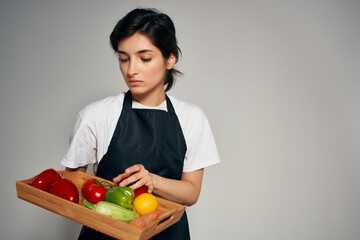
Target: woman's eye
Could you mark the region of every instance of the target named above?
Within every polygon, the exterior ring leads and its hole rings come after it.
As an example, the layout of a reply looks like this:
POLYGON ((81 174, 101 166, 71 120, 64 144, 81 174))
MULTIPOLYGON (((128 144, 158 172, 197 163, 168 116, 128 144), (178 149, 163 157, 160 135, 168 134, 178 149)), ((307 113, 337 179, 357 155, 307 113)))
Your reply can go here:
POLYGON ((119 58, 119 61, 122 63, 126 63, 129 59, 128 58, 124 59, 123 58, 119 58))
POLYGON ((140 59, 144 62, 150 62, 151 60, 151 58, 142 58, 140 59))

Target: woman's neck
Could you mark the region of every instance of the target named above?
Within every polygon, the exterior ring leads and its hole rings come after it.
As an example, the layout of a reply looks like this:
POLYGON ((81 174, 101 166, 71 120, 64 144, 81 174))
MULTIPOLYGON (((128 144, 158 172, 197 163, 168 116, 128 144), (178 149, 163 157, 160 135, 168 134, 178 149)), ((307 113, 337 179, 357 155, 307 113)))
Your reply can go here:
POLYGON ((159 93, 147 94, 133 94, 132 92, 132 99, 141 104, 145 106, 154 107, 158 106, 165 101, 166 97, 165 96, 165 91, 163 91, 159 93))

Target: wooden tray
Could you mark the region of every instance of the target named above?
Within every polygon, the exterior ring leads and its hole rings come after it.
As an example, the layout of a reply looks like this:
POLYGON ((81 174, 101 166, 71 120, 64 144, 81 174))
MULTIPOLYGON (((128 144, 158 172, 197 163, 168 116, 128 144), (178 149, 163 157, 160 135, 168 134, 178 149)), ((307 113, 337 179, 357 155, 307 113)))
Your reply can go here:
MULTIPOLYGON (((79 204, 73 203, 42 190, 36 188, 29 185, 30 179, 16 181, 17 197, 29 202, 84 225, 94 229, 117 239, 130 240, 139 240, 148 239, 162 231, 175 223, 179 221, 185 209, 185 206, 157 197, 158 203, 158 209, 165 212, 158 219, 147 226, 141 229, 94 211, 82 206, 83 199, 81 193, 79 204)), ((77 187, 80 193, 81 191, 82 184, 88 179, 94 178, 100 180, 105 180, 86 173, 77 171, 73 172, 65 171, 57 171, 65 177, 71 179, 77 187)))

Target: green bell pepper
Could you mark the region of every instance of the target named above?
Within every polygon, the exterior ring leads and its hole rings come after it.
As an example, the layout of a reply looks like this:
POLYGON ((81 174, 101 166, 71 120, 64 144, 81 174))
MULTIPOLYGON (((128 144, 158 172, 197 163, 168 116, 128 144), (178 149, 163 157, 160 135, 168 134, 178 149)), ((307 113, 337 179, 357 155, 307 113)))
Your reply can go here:
POLYGON ((128 209, 132 210, 133 208, 132 204, 135 195, 133 189, 126 187, 115 186, 107 190, 107 192, 105 196, 105 201, 108 202, 116 204, 128 209))

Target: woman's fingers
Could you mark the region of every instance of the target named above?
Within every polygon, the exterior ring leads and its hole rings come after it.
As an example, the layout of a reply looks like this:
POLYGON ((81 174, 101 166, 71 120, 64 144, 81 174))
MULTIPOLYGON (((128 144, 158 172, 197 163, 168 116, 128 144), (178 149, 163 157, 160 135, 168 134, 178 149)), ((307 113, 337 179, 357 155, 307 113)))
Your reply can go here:
POLYGON ((114 182, 118 182, 119 186, 123 186, 123 187, 131 185, 130 187, 133 189, 136 189, 144 185, 148 187, 149 192, 152 192, 153 188, 153 180, 151 174, 147 171, 149 170, 145 169, 143 165, 139 164, 130 167, 125 170, 125 173, 119 175, 115 178, 113 180, 114 182))
POLYGON ((145 168, 139 168, 141 169, 135 168, 131 169, 127 169, 126 171, 126 174, 130 174, 130 176, 122 180, 119 185, 122 186, 127 186, 133 183, 137 184, 138 185, 140 184, 141 186, 145 184, 146 184, 146 178, 149 173, 145 168), (136 171, 139 170, 141 171, 136 171))
POLYGON ((135 172, 139 171, 139 169, 144 168, 141 164, 136 164, 138 165, 134 165, 126 169, 124 173, 118 175, 117 177, 113 178, 113 182, 119 183, 120 182, 125 179, 126 179, 130 176, 135 172))
POLYGON ((121 175, 120 173, 117 177, 113 178, 113 182, 118 183, 122 181, 124 179, 125 179, 130 176, 130 175, 126 173, 122 173, 121 175))
POLYGON ((142 170, 146 170, 144 166, 141 164, 137 164, 135 165, 134 165, 126 169, 125 172, 126 174, 130 174, 130 175, 136 172, 141 172, 142 170))

